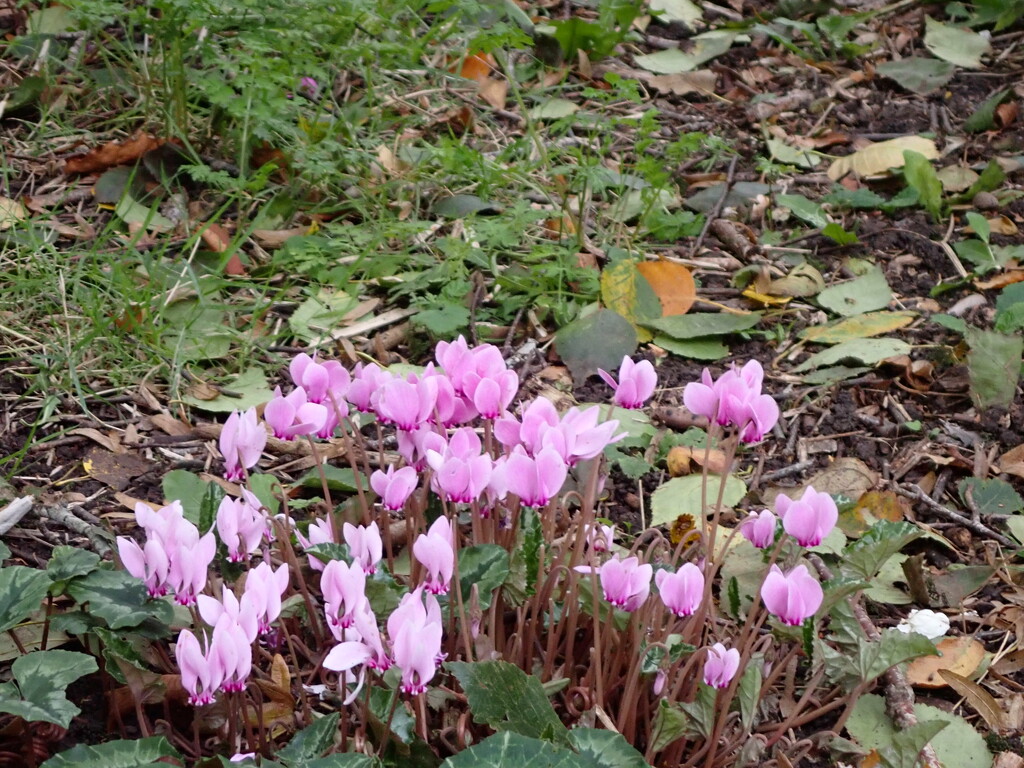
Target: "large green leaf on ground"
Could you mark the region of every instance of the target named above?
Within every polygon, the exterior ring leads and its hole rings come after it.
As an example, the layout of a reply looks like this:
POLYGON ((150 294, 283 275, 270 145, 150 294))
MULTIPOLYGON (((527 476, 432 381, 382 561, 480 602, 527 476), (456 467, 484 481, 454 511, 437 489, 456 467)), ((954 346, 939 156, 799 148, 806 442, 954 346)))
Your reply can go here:
POLYGON ((636 65, 649 71, 661 74, 674 74, 694 70, 702 64, 728 51, 739 32, 732 30, 713 30, 694 36, 690 41, 692 45, 688 52, 675 48, 654 53, 635 56, 634 61, 636 65))
POLYGON ((938 653, 933 642, 927 638, 915 632, 905 633, 895 628, 891 628, 884 631, 878 641, 869 641, 865 638, 860 638, 855 655, 850 660, 862 682, 869 682, 882 675, 891 667, 908 660, 927 655, 934 655, 938 653))
POLYGON ((568 744, 568 732, 555 712, 539 679, 504 661, 485 661, 476 663, 452 662, 445 665, 457 678, 468 699, 471 713, 475 721, 484 723, 499 731, 511 731, 524 736, 543 739, 558 744, 568 744))
POLYGON ((170 758, 180 761, 182 757, 163 736, 142 739, 113 741, 95 746, 80 744, 47 760, 39 768, 148 768, 155 765, 163 766, 168 765, 160 758, 170 758))
MULTIPOLYGON (((702 475, 689 475, 671 479, 663 484, 651 495, 651 526, 670 525, 681 515, 690 515, 697 519, 703 516, 701 487, 703 482, 702 475)), ((747 491, 745 482, 729 474, 725 479, 725 488, 721 503, 727 508, 738 504, 747 491)), ((716 501, 721 477, 714 475, 708 475, 707 503, 709 507, 716 501)))
POLYGON ((674 339, 686 340, 734 333, 752 328, 760 322, 763 313, 752 312, 743 314, 719 313, 703 313, 668 316, 643 323, 674 339))
POLYGON ((337 729, 340 713, 336 712, 316 720, 310 725, 297 733, 286 746, 278 751, 276 755, 279 759, 288 761, 307 760, 317 758, 333 745, 334 739, 337 729))
POLYGON ((879 311, 848 317, 823 326, 809 326, 799 333, 800 337, 807 341, 823 344, 836 344, 856 339, 878 336, 901 328, 912 322, 917 314, 910 311, 879 311))
POLYGON ((50 722, 67 729, 72 719, 82 710, 66 698, 65 691, 68 685, 78 679, 97 670, 98 666, 94 658, 85 654, 61 650, 34 651, 15 660, 12 665, 11 672, 15 683, 6 683, 0 686, 0 710, 20 717, 29 722, 50 722))
POLYGON ((0 632, 4 632, 16 626, 38 608, 48 591, 51 581, 47 573, 37 569, 20 566, 10 566, 0 569, 0 632))
POLYGON ((822 307, 842 316, 852 316, 885 308, 892 299, 892 294, 881 268, 876 266, 865 274, 852 280, 829 287, 819 293, 817 300, 822 307))
POLYGON ((911 92, 921 95, 929 93, 945 85, 952 78, 955 71, 955 64, 937 59, 918 57, 908 57, 900 60, 889 61, 879 64, 876 70, 879 74, 893 80, 911 92))
POLYGON ((494 591, 503 584, 510 571, 510 558, 508 550, 497 544, 481 544, 460 548, 458 555, 459 576, 463 599, 468 601, 473 585, 477 587, 480 610, 487 610, 490 606, 494 591))
POLYGON ((848 545, 841 561, 841 568, 844 574, 857 578, 862 578, 869 581, 874 578, 887 560, 912 541, 922 536, 923 532, 911 523, 886 521, 877 521, 859 540, 848 545))
POLYGON ((167 600, 150 600, 143 582, 124 571, 114 570, 97 570, 82 578, 74 580, 68 585, 67 593, 80 604, 88 603, 88 612, 105 620, 112 630, 135 627, 152 618, 165 624, 171 621, 174 611, 167 600))
POLYGON ((941 221, 942 199, 942 184, 930 160, 920 153, 912 150, 904 150, 904 177, 908 184, 917 191, 921 203, 929 213, 934 222, 941 221))
POLYGON ((832 366, 847 360, 853 360, 868 365, 874 365, 890 357, 909 354, 912 345, 899 339, 885 337, 856 339, 840 343, 812 355, 793 369, 794 374, 828 366, 832 366))
POLYGON ((1024 507, 1024 501, 1015 489, 1007 481, 997 478, 988 479, 972 478, 966 478, 959 483, 958 490, 962 499, 976 509, 982 515, 1006 515, 1020 512, 1024 507))
POLYGON ((972 400, 978 408, 1008 407, 1014 398, 1024 350, 1024 339, 1019 335, 1011 336, 967 326, 964 336, 970 348, 967 360, 972 400))
POLYGON ((569 370, 575 382, 580 383, 599 369, 617 370, 624 356, 631 355, 637 348, 637 334, 632 324, 618 313, 608 309, 599 310, 573 321, 559 330, 556 336, 556 349, 569 370))
POLYGON ((570 741, 581 757, 597 768, 650 768, 648 764, 637 750, 629 744, 621 734, 607 730, 588 728, 573 728, 569 733, 570 741))
POLYGON ((442 768, 594 768, 595 764, 567 748, 542 740, 507 731, 503 731, 495 734, 449 758, 442 764, 442 768))
POLYGON ((244 410, 267 402, 273 397, 273 393, 269 387, 266 376, 260 368, 252 366, 224 384, 224 390, 231 393, 230 396, 222 393, 212 399, 204 400, 189 394, 183 396, 182 401, 190 406, 212 413, 229 413, 236 410, 244 410))
POLYGON ((924 39, 925 47, 936 57, 961 67, 976 69, 982 66, 981 57, 991 51, 991 45, 987 38, 976 32, 963 28, 946 25, 930 17, 926 17, 926 27, 924 39))

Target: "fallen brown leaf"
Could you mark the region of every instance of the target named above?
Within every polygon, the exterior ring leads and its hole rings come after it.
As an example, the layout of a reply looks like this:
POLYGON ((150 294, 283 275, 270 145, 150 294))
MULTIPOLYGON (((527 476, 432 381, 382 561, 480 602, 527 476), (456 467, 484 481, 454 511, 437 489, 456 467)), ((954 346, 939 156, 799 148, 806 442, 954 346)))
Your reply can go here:
POLYGON ((146 153, 162 145, 166 141, 150 134, 140 133, 123 142, 113 141, 83 154, 72 156, 65 161, 64 174, 69 175, 85 174, 103 171, 115 166, 134 163, 146 153))
POLYGON ((967 679, 978 667, 986 653, 983 644, 970 637, 951 637, 943 640, 936 645, 940 656, 928 656, 916 658, 908 664, 906 675, 909 682, 916 687, 935 688, 947 687, 948 683, 940 676, 940 670, 948 670, 967 679))

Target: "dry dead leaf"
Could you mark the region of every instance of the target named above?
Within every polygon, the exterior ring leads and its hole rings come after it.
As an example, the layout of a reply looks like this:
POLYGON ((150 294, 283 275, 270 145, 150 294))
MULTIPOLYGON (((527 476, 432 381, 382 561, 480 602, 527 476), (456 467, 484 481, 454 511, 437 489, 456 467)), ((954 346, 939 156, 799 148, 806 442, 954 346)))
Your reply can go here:
POLYGON ((6 197, 0 196, 0 231, 4 231, 27 217, 28 212, 24 205, 17 201, 6 197))
POLYGON ((995 217, 988 219, 991 233, 996 234, 1010 236, 1018 234, 1018 228, 1014 222, 1004 215, 1000 215, 995 217))
POLYGON ((502 79, 486 78, 479 82, 478 93, 493 109, 504 109, 506 102, 509 87, 507 81, 502 79))
POLYGON ((996 117, 1001 127, 1005 128, 1014 123, 1017 119, 1019 111, 1019 106, 1017 101, 1010 101, 997 106, 995 112, 996 117))
POLYGON ((940 670, 948 670, 967 679, 976 670, 984 658, 986 651, 981 643, 970 637, 950 637, 939 642, 936 647, 940 655, 920 657, 913 660, 908 664, 906 675, 909 682, 916 687, 935 688, 946 687, 948 684, 940 674, 940 670))
MULTIPOLYGON (((489 78, 491 74, 497 70, 497 63, 494 57, 488 53, 475 53, 466 56, 459 71, 459 75, 464 78, 480 83, 489 78)), ((455 67, 449 71, 455 71, 455 67)))
POLYGON ((72 156, 65 161, 64 173, 68 175, 85 174, 103 171, 115 166, 134 163, 146 153, 163 145, 166 141, 149 134, 139 133, 124 142, 113 141, 83 154, 72 156))
POLYGON ((163 413, 158 413, 151 416, 150 419, 153 425, 169 435, 178 436, 186 436, 192 434, 192 427, 184 422, 177 419, 169 414, 163 413))
POLYGON ((127 453, 117 454, 97 446, 92 448, 83 459, 82 463, 85 471, 89 476, 106 484, 117 490, 123 490, 132 478, 142 474, 151 468, 150 462, 133 454, 127 453))
POLYGON ((1010 474, 1024 478, 1024 443, 1011 449, 998 458, 996 462, 996 467, 1000 472, 1010 474))
POLYGON ((672 74, 652 76, 647 79, 648 85, 664 93, 672 93, 680 96, 695 93, 706 95, 714 95, 717 81, 717 74, 710 70, 695 70, 695 71, 672 74))
POLYGON ((1008 285, 1024 281, 1024 270, 1019 269, 1002 272, 997 274, 990 279, 985 281, 975 281, 975 286, 981 290, 989 290, 1002 288, 1008 285))
POLYGON ((107 435, 94 428, 85 427, 72 430, 68 434, 87 437, 112 453, 119 454, 125 453, 126 449, 120 444, 120 440, 116 434, 107 435))
POLYGON ((220 224, 214 222, 206 225, 201 233, 202 239, 210 250, 219 253, 225 252, 229 247, 231 243, 231 237, 227 230, 220 224))
POLYGON ((636 268, 647 281, 661 302, 664 316, 685 314, 692 306, 696 297, 696 286, 691 273, 685 266, 668 261, 648 261, 637 264, 636 268))
MULTIPOLYGON (((669 452, 667 459, 669 474, 673 477, 689 474, 693 471, 698 471, 705 463, 705 450, 701 448, 695 449, 688 446, 674 446, 669 452)), ((715 474, 722 475, 728 473, 726 454, 720 449, 712 449, 707 452, 706 463, 709 471, 715 474)))
POLYGON ((973 707, 993 731, 1000 732, 1005 728, 1005 720, 1003 712, 992 695, 977 683, 951 670, 941 669, 937 672, 941 678, 973 707))
POLYGON ((903 167, 905 161, 903 154, 906 150, 916 151, 929 159, 936 159, 941 155, 934 141, 920 136, 911 135, 871 144, 847 156, 839 158, 833 162, 827 172, 829 178, 836 181, 852 172, 859 177, 867 177, 885 173, 891 169, 903 167))
POLYGON ((288 240, 293 237, 306 235, 309 231, 307 227, 302 226, 283 230, 253 230, 252 235, 261 246, 268 248, 276 248, 281 246, 288 240))

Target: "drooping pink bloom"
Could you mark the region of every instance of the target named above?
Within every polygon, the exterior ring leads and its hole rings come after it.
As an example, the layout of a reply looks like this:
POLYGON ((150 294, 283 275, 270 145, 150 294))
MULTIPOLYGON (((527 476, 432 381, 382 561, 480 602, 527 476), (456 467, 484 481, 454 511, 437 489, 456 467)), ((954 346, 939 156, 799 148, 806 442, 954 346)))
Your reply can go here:
POLYGON ((747 518, 740 523, 740 534, 757 548, 764 549, 772 545, 775 539, 777 517, 769 510, 765 509, 759 513, 751 512, 747 518))
POLYGON ((593 526, 586 526, 585 535, 587 544, 595 552, 601 552, 610 551, 614 543, 615 535, 615 525, 608 525, 596 524, 593 526))
POLYGON ((325 566, 321 579, 321 588, 324 599, 324 610, 333 633, 336 628, 346 629, 352 625, 356 611, 366 599, 366 573, 357 565, 351 565, 341 560, 331 560, 325 566))
POLYGON ((281 395, 280 387, 276 387, 273 397, 264 408, 264 419, 271 428, 274 436, 280 439, 291 440, 297 436, 314 434, 320 431, 328 420, 328 408, 319 403, 308 402, 306 392, 303 388, 297 387, 286 396, 281 395))
POLYGON ((220 688, 224 678, 224 670, 220 665, 220 660, 203 652, 199 642, 193 633, 187 629, 181 631, 177 639, 174 653, 180 670, 182 686, 189 694, 189 703, 195 706, 203 706, 213 703, 216 691, 220 688))
POLYGON ((168 593, 167 578, 170 564, 163 543, 156 537, 149 538, 142 548, 130 537, 117 537, 118 552, 125 569, 133 576, 140 579, 144 582, 151 597, 162 597, 168 593))
POLYGON ((624 356, 619 371, 618 383, 609 373, 601 369, 598 370, 599 375, 615 392, 613 401, 615 405, 629 409, 641 408, 653 393, 657 383, 657 375, 651 362, 645 359, 636 364, 629 356, 624 356))
POLYGON ((386 472, 377 469, 371 475, 370 484, 375 493, 379 496, 385 509, 393 511, 401 510, 410 496, 416 488, 418 481, 418 473, 413 467, 408 466, 395 470, 394 465, 389 465, 386 472))
POLYGON ((417 695, 425 692, 427 685, 436 673, 441 651, 443 628, 439 607, 433 597, 428 595, 428 603, 433 599, 433 604, 424 610, 417 594, 414 600, 408 602, 404 611, 401 605, 388 620, 388 633, 392 640, 392 655, 395 663, 402 671, 401 691, 409 695, 417 695))
POLYGON ((452 382, 457 392, 462 393, 461 380, 462 372, 466 367, 464 362, 470 354, 470 349, 464 337, 461 334, 455 342, 439 341, 435 349, 435 359, 442 368, 452 382))
POLYGON ((447 439, 428 423, 412 431, 399 430, 397 433, 398 451, 408 464, 418 472, 422 472, 427 466, 427 452, 431 450, 444 455, 447 445, 447 439))
POLYGON ((211 626, 216 626, 222 616, 227 616, 242 629, 248 643, 252 643, 259 634, 258 618, 251 597, 244 595, 240 601, 226 584, 222 586, 222 599, 218 600, 212 596, 201 594, 197 596, 197 605, 199 613, 203 620, 211 626))
POLYGON ((442 515, 431 525, 426 534, 420 534, 413 545, 413 554, 417 561, 423 565, 427 573, 424 586, 431 594, 442 594, 447 593, 454 569, 454 551, 452 526, 448 518, 442 515))
POLYGON ((599 572, 604 598, 611 604, 628 612, 632 612, 638 609, 648 597, 654 568, 648 563, 640 564, 636 556, 623 559, 617 556, 605 562, 600 568, 599 572))
POLYGON ((241 562, 257 550, 266 531, 267 523, 263 513, 243 499, 235 499, 225 496, 220 503, 216 518, 216 527, 219 536, 228 549, 228 559, 232 562, 241 562))
POLYGON ((718 689, 726 688, 735 676, 739 668, 740 660, 740 652, 734 648, 726 650, 725 645, 716 642, 708 651, 708 655, 703 668, 703 679, 706 684, 718 689))
POLYGON ((243 690, 252 668, 252 641, 247 638, 245 630, 228 615, 224 613, 215 624, 207 654, 208 659, 214 660, 218 669, 223 670, 223 678, 221 689, 227 692, 237 692, 243 690))
POLYGON ((562 417, 557 428, 544 430, 540 438, 542 447, 552 447, 560 453, 567 464, 572 467, 580 461, 593 458, 601 454, 606 447, 626 437, 626 433, 615 434, 620 422, 614 419, 598 424, 599 408, 595 406, 586 409, 570 408, 562 417))
POLYGON ((175 601, 179 604, 185 606, 194 604, 197 596, 207 583, 209 567, 216 553, 216 540, 212 531, 191 542, 180 540, 175 548, 169 552, 170 565, 167 582, 175 592, 175 601))
POLYGON ((301 78, 297 90, 298 93, 312 100, 316 100, 320 93, 320 85, 314 78, 306 76, 301 78))
POLYGON ((524 506, 543 508, 561 489, 567 476, 568 469, 561 455, 552 448, 544 448, 533 457, 528 456, 522 448, 516 448, 506 459, 504 466, 505 485, 508 491, 518 496, 524 506))
POLYGON ((173 547, 178 538, 178 531, 183 526, 190 527, 194 533, 194 538, 198 538, 198 531, 185 519, 183 507, 180 501, 176 500, 166 506, 154 511, 147 504, 140 502, 135 505, 135 518, 138 525, 143 528, 149 538, 157 538, 165 545, 165 549, 173 547))
POLYGON ((522 423, 512 413, 506 412, 494 423, 494 435, 508 449, 521 444, 528 454, 532 455, 542 447, 541 437, 547 430, 557 428, 560 420, 554 404, 544 397, 537 397, 522 409, 522 423))
POLYGON ((778 515, 782 518, 784 531, 796 539, 801 546, 810 547, 817 546, 834 528, 838 520, 838 509, 833 499, 828 493, 816 491, 812 486, 808 486, 799 500, 793 500, 782 494, 776 495, 775 506, 778 515))
POLYGON ((437 398, 437 383, 431 380, 435 377, 419 378, 414 382, 397 378, 393 378, 385 382, 377 392, 375 403, 375 407, 378 418, 385 423, 392 423, 401 430, 413 431, 432 418, 437 398))
POLYGON ((513 371, 505 369, 503 360, 501 370, 488 371, 485 376, 470 370, 463 378, 464 394, 472 403, 481 416, 486 419, 494 419, 502 414, 514 398, 519 386, 518 375, 513 371))
POLYGON ((281 597, 288 587, 289 581, 289 572, 286 564, 281 564, 275 571, 265 560, 248 572, 245 583, 244 596, 248 596, 252 602, 253 609, 256 614, 260 633, 264 634, 270 631, 270 624, 279 617, 281 610, 281 597))
POLYGON ((243 478, 246 470, 252 469, 258 462, 266 443, 268 435, 262 423, 258 420, 255 407, 243 413, 235 411, 230 415, 223 426, 219 440, 219 447, 225 462, 225 478, 230 481, 236 481, 243 478))
POLYGON ((304 389, 309 402, 331 404, 332 398, 340 405, 351 383, 351 375, 338 361, 330 360, 322 363, 305 353, 299 353, 290 363, 289 372, 295 385, 304 389))
POLYGON ((455 431, 442 454, 429 448, 426 453, 427 463, 434 471, 432 487, 436 492, 445 496, 447 500, 459 503, 470 503, 480 498, 481 494, 489 482, 493 469, 493 461, 490 456, 482 452, 481 440, 471 428, 465 426, 455 431))
POLYGON ((382 538, 377 524, 372 522, 369 526, 356 526, 346 522, 343 526, 343 536, 353 560, 353 565, 357 566, 366 574, 372 574, 376 572, 376 568, 382 557, 382 538))
MULTIPOLYGON (((303 548, 308 548, 313 545, 332 542, 333 540, 330 523, 327 519, 319 519, 309 525, 307 533, 305 536, 296 528, 295 531, 296 537, 303 548)), ((324 563, 312 555, 308 555, 308 561, 311 569, 315 571, 322 571, 324 568, 324 563)))
POLYGON ((785 624, 795 626, 802 624, 805 619, 815 614, 822 604, 823 598, 823 588, 810 574, 805 565, 800 564, 784 574, 777 565, 773 565, 766 577, 761 589, 761 597, 768 611, 785 624))
POLYGON ((368 412, 373 410, 373 401, 375 395, 385 382, 393 378, 392 374, 383 370, 374 363, 364 365, 360 363, 355 367, 350 385, 346 394, 346 398, 351 405, 361 412, 368 412))
POLYGON ((325 668, 338 672, 347 672, 355 667, 359 667, 356 686, 343 701, 346 705, 355 699, 363 685, 366 669, 382 672, 388 670, 393 663, 382 640, 375 617, 367 600, 354 613, 353 627, 348 631, 351 638, 339 643, 326 656, 323 663, 325 668))
POLYGON ((703 573, 695 564, 688 562, 681 566, 677 572, 673 573, 666 570, 660 570, 655 574, 655 579, 662 601, 671 612, 680 617, 692 615, 699 606, 704 595, 705 579, 703 573))
POLYGON ((762 394, 763 368, 756 360, 750 360, 741 369, 731 368, 714 381, 706 368, 702 373, 701 381, 687 384, 684 390, 684 404, 694 414, 703 416, 723 426, 731 424, 739 430, 741 440, 748 443, 759 442, 765 433, 775 425, 779 416, 778 406, 770 395, 762 394))

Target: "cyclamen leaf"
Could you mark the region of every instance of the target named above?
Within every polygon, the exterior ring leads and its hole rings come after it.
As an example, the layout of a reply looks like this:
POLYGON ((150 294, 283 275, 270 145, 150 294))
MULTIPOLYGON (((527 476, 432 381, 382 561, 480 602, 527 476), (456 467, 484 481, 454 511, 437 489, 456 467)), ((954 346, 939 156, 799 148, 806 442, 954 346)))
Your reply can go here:
POLYGON ((10 566, 0 569, 0 632, 4 632, 16 626, 37 609, 48 591, 51 581, 46 572, 22 566, 10 566))
POLYGON ((147 768, 163 758, 168 757, 178 761, 182 759, 180 755, 163 736, 140 739, 113 741, 94 746, 80 744, 47 760, 39 768, 147 768))
POLYGON ((568 745, 568 732, 551 705, 538 678, 527 674, 514 665, 503 661, 451 662, 445 665, 456 677, 466 694, 474 719, 502 731, 509 731, 532 738, 543 738, 555 744, 568 745))
POLYGON ((879 521, 869 529, 863 537, 846 548, 841 567, 844 575, 853 578, 862 578, 869 581, 874 577, 885 562, 909 543, 923 535, 922 531, 910 523, 902 522, 879 521))

